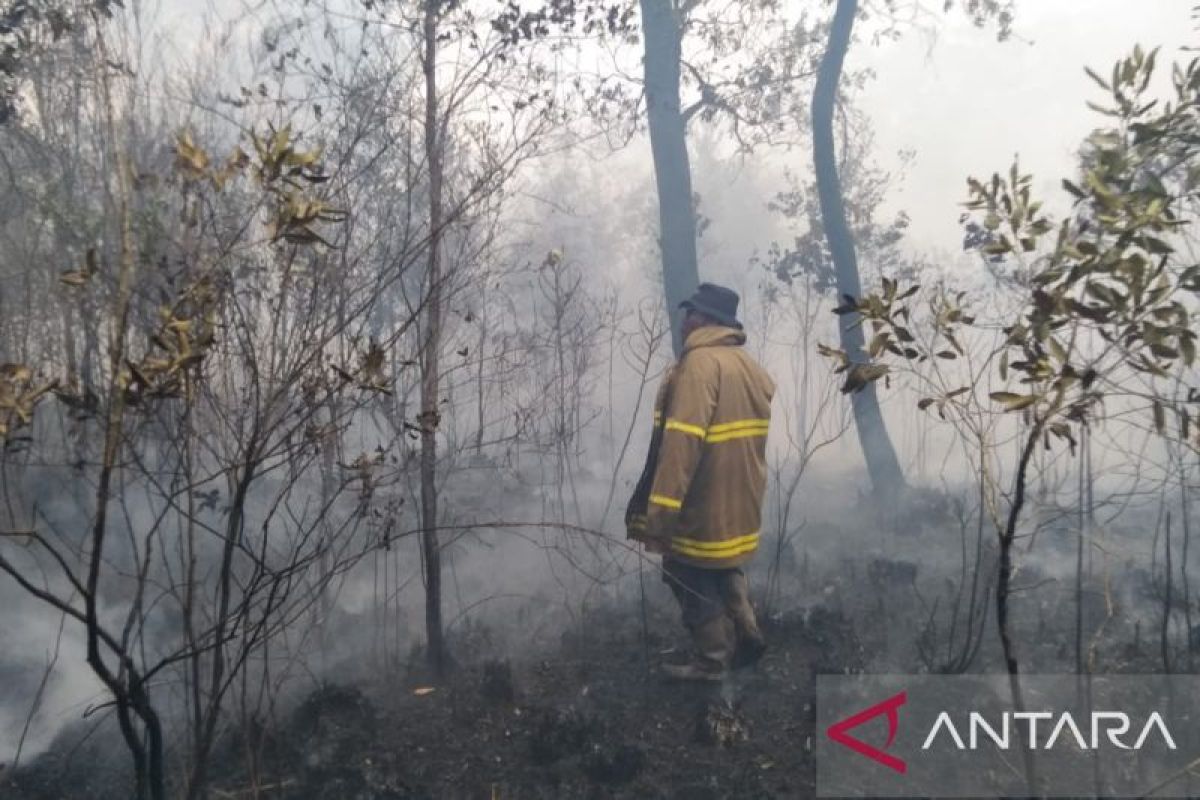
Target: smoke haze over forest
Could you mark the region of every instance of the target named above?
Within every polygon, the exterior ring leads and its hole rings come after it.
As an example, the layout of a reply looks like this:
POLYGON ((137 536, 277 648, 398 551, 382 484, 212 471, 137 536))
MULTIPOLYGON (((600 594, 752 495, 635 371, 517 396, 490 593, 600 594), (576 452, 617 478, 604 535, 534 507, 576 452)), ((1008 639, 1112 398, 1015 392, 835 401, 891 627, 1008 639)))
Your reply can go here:
POLYGON ((715 796, 811 796, 813 774, 810 718, 817 673, 1058 673, 1194 672, 1200 636, 1192 531, 1200 433, 1194 323, 1200 307, 1197 11, 1193 3, 1055 0, 499 2, 0 0, 0 793, 17 797, 684 796, 701 784, 715 796), (654 689, 653 660, 682 648, 676 610, 655 556, 627 536, 626 508, 651 442, 654 395, 682 346, 678 305, 705 281, 737 290, 748 352, 774 379, 761 544, 745 571, 772 650, 714 704, 654 689), (678 740, 688 742, 684 766, 656 767, 678 740), (685 774, 715 746, 730 760, 685 774), (830 66, 841 22, 845 60, 830 66))

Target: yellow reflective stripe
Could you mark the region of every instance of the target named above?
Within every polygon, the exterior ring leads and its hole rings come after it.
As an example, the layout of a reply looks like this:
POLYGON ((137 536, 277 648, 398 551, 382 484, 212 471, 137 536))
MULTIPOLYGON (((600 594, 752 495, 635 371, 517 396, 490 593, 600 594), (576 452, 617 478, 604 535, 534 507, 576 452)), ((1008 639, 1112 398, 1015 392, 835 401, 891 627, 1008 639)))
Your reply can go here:
POLYGON ((710 434, 705 440, 710 443, 718 443, 734 439, 754 437, 764 437, 768 435, 768 430, 765 426, 760 428, 749 428, 740 430, 736 430, 714 435, 710 434))
POLYGON ((679 553, 701 559, 720 560, 737 556, 757 549, 759 536, 755 534, 718 542, 701 542, 680 537, 672 539, 672 550, 679 553))
POLYGON ((743 554, 755 551, 758 546, 758 542, 753 542, 733 550, 714 553, 709 551, 695 550, 678 545, 672 544, 672 551, 679 554, 684 555, 703 560, 722 560, 735 557, 743 554))
POLYGON ((705 441, 712 443, 717 443, 742 438, 766 436, 769 420, 765 419, 743 419, 711 426, 705 441))
POLYGON ((649 502, 672 509, 677 510, 681 509, 683 501, 668 497, 656 494, 651 494, 649 498, 649 502))
POLYGON ((665 426, 665 430, 676 430, 696 436, 702 439, 706 436, 706 431, 703 427, 684 423, 674 419, 668 418, 665 426))
POLYGON ((731 549, 750 542, 756 542, 760 534, 756 532, 747 535, 716 541, 704 541, 691 539, 684 537, 674 537, 671 541, 696 549, 714 550, 731 549))
POLYGON ((769 423, 769 419, 744 419, 713 425, 708 430, 708 434, 717 434, 733 430, 754 427, 766 427, 769 423))
MULTIPOLYGON (((692 435, 710 442, 720 442, 740 438, 767 435, 768 419, 745 419, 714 425, 706 429, 700 426, 682 422, 672 418, 667 418, 665 425, 665 430, 675 430, 692 435)), ((654 421, 658 423, 661 419, 661 414, 656 412, 654 421)))

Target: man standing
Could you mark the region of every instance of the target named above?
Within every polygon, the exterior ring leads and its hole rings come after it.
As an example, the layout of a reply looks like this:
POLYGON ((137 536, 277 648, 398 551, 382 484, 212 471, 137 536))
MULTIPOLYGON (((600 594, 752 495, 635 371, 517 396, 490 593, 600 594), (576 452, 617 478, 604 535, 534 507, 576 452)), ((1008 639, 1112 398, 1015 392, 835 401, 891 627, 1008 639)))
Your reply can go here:
POLYGON ((730 667, 755 663, 766 648, 748 597, 747 581, 741 567, 757 549, 766 476, 765 448, 774 384, 769 375, 744 351, 745 333, 737 317, 738 295, 728 288, 706 283, 679 306, 686 310, 683 326, 683 353, 664 379, 656 398, 653 435, 646 466, 625 514, 628 537, 643 543, 648 552, 663 554, 663 580, 670 585, 682 609, 683 622, 692 635, 694 650, 690 663, 663 666, 666 676, 683 680, 723 680, 730 667))

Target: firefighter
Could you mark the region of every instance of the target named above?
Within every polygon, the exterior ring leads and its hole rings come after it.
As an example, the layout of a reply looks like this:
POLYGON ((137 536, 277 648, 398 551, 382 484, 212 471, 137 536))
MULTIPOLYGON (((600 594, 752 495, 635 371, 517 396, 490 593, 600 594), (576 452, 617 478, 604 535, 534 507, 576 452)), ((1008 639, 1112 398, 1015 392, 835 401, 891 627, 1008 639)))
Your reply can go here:
POLYGON ((626 510, 627 534, 651 553, 662 554, 662 576, 679 602, 685 627, 690 631, 694 650, 688 664, 663 664, 664 676, 678 680, 723 681, 730 668, 756 663, 767 649, 749 599, 743 566, 757 549, 766 476, 765 449, 774 383, 764 369, 745 351, 746 334, 737 318, 738 293, 724 287, 705 282, 680 307, 686 311, 682 327, 684 351, 662 382, 655 403, 653 431, 646 466, 626 510))

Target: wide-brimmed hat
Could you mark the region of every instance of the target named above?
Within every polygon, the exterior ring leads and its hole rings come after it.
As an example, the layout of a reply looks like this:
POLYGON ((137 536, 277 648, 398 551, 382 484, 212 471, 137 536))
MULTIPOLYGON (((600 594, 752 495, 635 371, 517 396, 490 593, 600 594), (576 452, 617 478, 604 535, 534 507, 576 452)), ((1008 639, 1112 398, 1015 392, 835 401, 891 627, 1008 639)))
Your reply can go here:
POLYGON ((736 292, 728 288, 710 283, 701 283, 693 295, 679 304, 680 308, 697 311, 715 320, 723 325, 740 329, 744 326, 737 320, 737 310, 740 298, 736 292))

